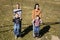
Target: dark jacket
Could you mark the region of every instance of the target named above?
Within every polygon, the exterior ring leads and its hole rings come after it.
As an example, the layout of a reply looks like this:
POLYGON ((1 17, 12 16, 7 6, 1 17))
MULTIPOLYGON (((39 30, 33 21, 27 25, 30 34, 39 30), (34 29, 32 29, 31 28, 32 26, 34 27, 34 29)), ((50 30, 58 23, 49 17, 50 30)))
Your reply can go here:
POLYGON ((16 18, 14 18, 13 21, 14 23, 19 24, 21 20, 20 21, 20 17, 16 18))

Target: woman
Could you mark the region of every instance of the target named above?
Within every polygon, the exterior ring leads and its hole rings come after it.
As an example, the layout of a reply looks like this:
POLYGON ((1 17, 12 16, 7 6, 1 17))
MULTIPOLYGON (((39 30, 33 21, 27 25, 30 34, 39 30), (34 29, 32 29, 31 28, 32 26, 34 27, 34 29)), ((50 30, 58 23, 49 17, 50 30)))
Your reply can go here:
POLYGON ((14 20, 13 18, 14 26, 14 30, 15 38, 16 38, 22 33, 19 32, 20 28, 20 19, 19 14, 16 13, 15 16, 14 20))
POLYGON ((22 11, 19 3, 16 4, 16 9, 13 10, 14 14, 14 18, 15 20, 15 15, 18 14, 20 19, 20 28, 19 26, 20 30, 19 31, 20 35, 18 36, 21 36, 21 20, 22 18, 21 17, 22 11))
POLYGON ((16 4, 16 9, 13 10, 14 14, 16 14, 16 11, 19 15, 20 19, 21 19, 21 15, 22 11, 19 3, 16 4))
MULTIPOLYGON (((37 4, 39 3, 35 4, 34 10, 32 12, 32 20, 33 22, 37 14, 41 19, 41 10, 39 8, 39 4, 37 4)), ((34 22, 33 25, 33 37, 35 37, 34 32, 34 22)))

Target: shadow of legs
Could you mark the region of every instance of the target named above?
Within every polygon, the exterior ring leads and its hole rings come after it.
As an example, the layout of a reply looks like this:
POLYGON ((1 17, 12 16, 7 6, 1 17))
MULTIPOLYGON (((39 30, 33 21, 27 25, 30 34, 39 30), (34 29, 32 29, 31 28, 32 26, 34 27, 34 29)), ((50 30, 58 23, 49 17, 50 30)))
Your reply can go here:
POLYGON ((39 34, 40 36, 41 37, 48 32, 49 32, 50 26, 51 25, 47 25, 42 29, 41 29, 39 34))
POLYGON ((29 26, 22 32, 21 37, 23 37, 27 34, 32 30, 32 25, 29 26))
POLYGON ((60 22, 47 22, 45 23, 41 23, 44 25, 48 25, 46 24, 51 25, 60 24, 60 22))

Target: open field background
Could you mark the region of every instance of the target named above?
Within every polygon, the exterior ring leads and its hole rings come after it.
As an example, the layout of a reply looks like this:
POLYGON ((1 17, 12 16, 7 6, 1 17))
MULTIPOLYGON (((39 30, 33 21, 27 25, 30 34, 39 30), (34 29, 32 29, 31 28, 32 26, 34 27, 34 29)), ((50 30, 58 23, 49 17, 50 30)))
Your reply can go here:
POLYGON ((36 1, 32 0, 0 0, 0 40, 15 40, 13 32, 13 21, 12 23, 13 15, 13 10, 15 7, 15 5, 17 2, 21 4, 22 10, 22 20, 23 18, 22 23, 22 31, 23 37, 21 38, 16 39, 19 40, 34 40, 36 39, 32 37, 32 31, 31 20, 32 22, 31 15, 33 13, 31 13, 34 7, 34 5, 37 1, 40 5, 40 8, 42 12, 42 17, 43 23, 40 28, 41 29, 41 33, 39 33, 43 36, 38 40, 42 39, 40 40, 52 40, 52 35, 57 36, 59 39, 60 37, 60 0, 34 0, 36 1))

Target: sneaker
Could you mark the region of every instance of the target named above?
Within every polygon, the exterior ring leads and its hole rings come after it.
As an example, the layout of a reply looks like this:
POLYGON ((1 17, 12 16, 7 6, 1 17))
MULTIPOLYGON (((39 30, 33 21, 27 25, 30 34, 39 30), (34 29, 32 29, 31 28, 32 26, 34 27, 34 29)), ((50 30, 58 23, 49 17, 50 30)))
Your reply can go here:
POLYGON ((35 35, 32 36, 35 38, 35 35))

